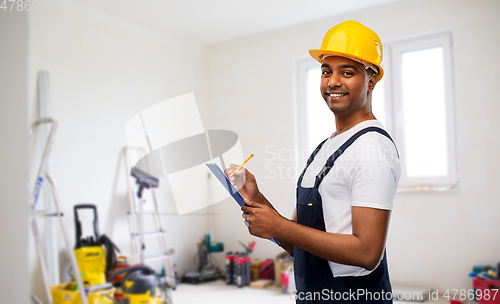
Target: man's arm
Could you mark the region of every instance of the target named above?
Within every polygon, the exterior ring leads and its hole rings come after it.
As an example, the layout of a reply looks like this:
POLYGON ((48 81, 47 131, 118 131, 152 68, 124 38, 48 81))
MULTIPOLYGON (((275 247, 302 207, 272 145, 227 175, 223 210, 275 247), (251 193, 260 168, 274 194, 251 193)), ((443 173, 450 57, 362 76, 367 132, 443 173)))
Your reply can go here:
POLYGON ((391 211, 364 207, 352 207, 352 234, 339 234, 326 232, 298 224, 281 216, 273 209, 263 202, 247 201, 247 206, 241 207, 244 212, 250 214, 248 227, 251 234, 263 238, 270 238, 274 237, 284 244, 283 248, 288 251, 295 246, 327 260, 343 264, 357 266, 370 270, 376 267, 384 250, 390 215, 391 211))
POLYGON ((276 232, 277 238, 282 238, 290 243, 327 260, 342 264, 357 266, 370 270, 376 267, 385 247, 385 243, 391 211, 378 209, 362 207, 352 207, 352 235, 348 234, 339 234, 324 232, 295 223, 282 221, 278 227, 276 232))

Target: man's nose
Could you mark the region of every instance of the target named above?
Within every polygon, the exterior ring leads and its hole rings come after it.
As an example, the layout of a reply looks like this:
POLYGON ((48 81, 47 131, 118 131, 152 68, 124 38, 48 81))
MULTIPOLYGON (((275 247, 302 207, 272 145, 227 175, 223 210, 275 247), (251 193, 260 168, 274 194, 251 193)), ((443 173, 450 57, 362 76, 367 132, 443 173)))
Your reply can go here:
POLYGON ((332 74, 329 78, 328 85, 330 88, 341 87, 342 85, 341 77, 340 77, 339 73, 332 73, 332 74))

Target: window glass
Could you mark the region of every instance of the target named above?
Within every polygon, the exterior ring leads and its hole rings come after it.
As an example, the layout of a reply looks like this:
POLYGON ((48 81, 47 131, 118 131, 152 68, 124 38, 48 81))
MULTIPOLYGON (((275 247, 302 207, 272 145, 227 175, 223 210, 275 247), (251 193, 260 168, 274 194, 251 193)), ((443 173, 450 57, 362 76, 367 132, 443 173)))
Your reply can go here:
POLYGON ((385 91, 384 80, 387 78, 382 78, 375 86, 375 87, 372 93, 372 111, 377 120, 378 120, 382 123, 384 127, 387 127, 386 122, 386 115, 385 110, 386 112, 385 100, 386 102, 385 95, 385 91))
POLYGON ((308 141, 307 146, 308 154, 316 148, 319 143, 331 135, 336 130, 335 125, 335 118, 333 114, 326 104, 320 92, 321 68, 308 69, 307 72, 307 91, 306 89, 307 115, 308 141))
POLYGON ((406 158, 406 171, 408 177, 443 176, 448 174, 448 161, 446 125, 446 107, 444 74, 443 47, 435 47, 426 49, 401 53, 401 64, 402 104, 404 119, 404 131, 406 158))

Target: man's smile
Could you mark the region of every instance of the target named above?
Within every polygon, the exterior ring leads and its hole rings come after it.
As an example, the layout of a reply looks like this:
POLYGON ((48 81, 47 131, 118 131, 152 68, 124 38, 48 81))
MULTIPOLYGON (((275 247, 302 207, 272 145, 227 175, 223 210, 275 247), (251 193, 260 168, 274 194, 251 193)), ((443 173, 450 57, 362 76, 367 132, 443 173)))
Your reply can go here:
POLYGON ((349 93, 328 93, 327 91, 326 95, 332 99, 340 99, 342 97, 347 95, 349 93))

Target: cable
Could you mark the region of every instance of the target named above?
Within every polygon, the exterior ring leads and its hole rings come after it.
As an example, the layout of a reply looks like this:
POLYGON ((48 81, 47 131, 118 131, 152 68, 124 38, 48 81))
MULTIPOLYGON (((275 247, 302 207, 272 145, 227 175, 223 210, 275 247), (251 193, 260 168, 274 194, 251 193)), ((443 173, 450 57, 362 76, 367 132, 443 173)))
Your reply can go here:
POLYGON ((120 253, 120 251, 118 247, 104 234, 102 234, 99 239, 98 243, 103 246, 104 246, 106 253, 106 273, 109 273, 110 270, 113 269, 117 262, 117 256, 116 252, 120 253))

